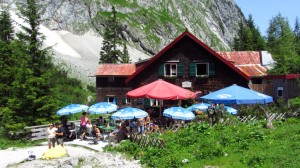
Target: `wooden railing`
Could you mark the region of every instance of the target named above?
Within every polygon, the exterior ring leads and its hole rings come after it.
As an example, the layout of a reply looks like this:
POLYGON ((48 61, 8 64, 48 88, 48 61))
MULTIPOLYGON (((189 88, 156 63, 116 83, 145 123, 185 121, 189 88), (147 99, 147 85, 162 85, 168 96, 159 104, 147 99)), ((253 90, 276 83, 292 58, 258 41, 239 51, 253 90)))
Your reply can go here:
MULTIPOLYGON (((270 119, 273 120, 281 120, 291 117, 300 117, 300 114, 297 112, 289 112, 291 113, 287 113, 271 114, 270 119)), ((239 121, 243 122, 244 123, 257 121, 258 119, 258 117, 254 115, 255 116, 249 115, 247 116, 239 116, 237 117, 239 121)), ((235 124, 236 121, 234 120, 232 120, 228 118, 221 124, 235 124)))
POLYGON ((165 143, 164 140, 161 140, 155 137, 152 137, 148 135, 144 136, 143 136, 139 134, 131 134, 130 136, 130 140, 133 142, 137 143, 139 146, 140 147, 142 148, 151 146, 152 147, 159 147, 163 148, 165 147, 165 143))
POLYGON ((34 126, 26 127, 23 129, 27 132, 29 132, 28 137, 28 139, 33 140, 35 140, 46 139, 48 135, 47 136, 46 132, 49 127, 49 125, 41 125, 37 126, 34 126))
MULTIPOLYGON (((31 140, 34 140, 47 139, 48 135, 47 136, 46 132, 49 127, 49 124, 45 125, 31 126, 29 126, 24 128, 24 131, 27 132, 28 132, 27 138, 31 140)), ((80 121, 78 120, 76 121, 70 121, 70 123, 72 122, 77 123, 74 125, 79 125, 80 121)))

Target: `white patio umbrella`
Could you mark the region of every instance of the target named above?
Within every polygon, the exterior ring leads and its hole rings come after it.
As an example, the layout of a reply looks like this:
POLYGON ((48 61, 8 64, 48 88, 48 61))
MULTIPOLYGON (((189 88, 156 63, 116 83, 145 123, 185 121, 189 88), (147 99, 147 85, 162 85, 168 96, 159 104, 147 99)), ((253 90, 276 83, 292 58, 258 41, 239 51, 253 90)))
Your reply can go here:
POLYGON ((118 106, 116 104, 105 102, 101 102, 97 103, 91 106, 90 107, 88 110, 89 113, 92 114, 104 114, 111 113, 115 111, 117 111, 118 106))

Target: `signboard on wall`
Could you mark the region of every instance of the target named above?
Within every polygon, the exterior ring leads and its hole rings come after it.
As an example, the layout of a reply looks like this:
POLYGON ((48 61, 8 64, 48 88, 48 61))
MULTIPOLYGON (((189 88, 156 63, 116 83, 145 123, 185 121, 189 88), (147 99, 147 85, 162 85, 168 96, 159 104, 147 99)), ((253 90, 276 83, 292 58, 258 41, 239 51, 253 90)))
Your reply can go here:
POLYGON ((185 88, 191 88, 192 83, 188 81, 184 81, 183 83, 182 81, 182 87, 185 88))

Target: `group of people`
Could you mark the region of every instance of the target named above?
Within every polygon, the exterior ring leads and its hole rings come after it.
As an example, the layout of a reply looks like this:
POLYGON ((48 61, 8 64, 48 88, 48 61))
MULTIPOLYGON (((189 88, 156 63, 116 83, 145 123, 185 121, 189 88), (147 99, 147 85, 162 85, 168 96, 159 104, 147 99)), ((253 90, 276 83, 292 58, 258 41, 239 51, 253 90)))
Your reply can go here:
POLYGON ((210 106, 207 108, 207 112, 210 125, 214 125, 219 122, 222 123, 224 119, 224 117, 226 110, 224 106, 224 104, 212 104, 212 106, 210 106))
POLYGON ((140 118, 136 120, 134 120, 132 121, 129 126, 130 126, 130 131, 133 131, 133 129, 137 129, 137 133, 143 135, 145 134, 145 131, 155 132, 156 131, 159 129, 158 125, 153 122, 151 122, 151 119, 149 114, 147 114, 149 115, 144 118, 140 118))
MULTIPOLYGON (((133 131, 133 129, 137 130, 137 133, 144 135, 145 131, 154 131, 158 129, 158 125, 151 123, 150 115, 144 118, 141 118, 130 121, 121 121, 116 126, 114 122, 112 123, 107 121, 101 116, 97 119, 95 123, 92 124, 91 120, 87 117, 87 113, 83 111, 80 121, 80 136, 81 140, 85 139, 89 136, 95 137, 95 140, 99 141, 104 139, 103 135, 98 127, 106 124, 115 125, 116 129, 109 134, 108 137, 109 141, 114 141, 119 142, 129 137, 129 132, 133 131), (126 126, 131 127, 128 131, 126 126)), ((54 147, 56 143, 59 145, 63 146, 64 138, 68 139, 72 139, 74 133, 69 130, 69 126, 67 124, 67 119, 63 117, 62 119, 62 123, 50 124, 50 125, 47 131, 48 137, 48 142, 49 148, 54 147)), ((71 125, 72 128, 72 122, 71 125)))
POLYGON ((54 148, 56 143, 58 144, 56 145, 61 145, 63 148, 63 143, 64 139, 63 141, 65 134, 66 134, 64 128, 60 126, 62 125, 59 123, 55 123, 55 126, 54 124, 50 124, 48 130, 47 128, 47 132, 46 132, 48 136, 48 145, 49 149, 54 148))
POLYGON ((82 115, 80 122, 80 128, 82 132, 81 137, 81 139, 86 139, 86 135, 89 134, 91 136, 95 136, 96 140, 98 141, 102 139, 103 139, 103 137, 100 130, 99 129, 96 124, 93 124, 92 126, 91 120, 89 120, 86 116, 86 112, 83 112, 82 115))

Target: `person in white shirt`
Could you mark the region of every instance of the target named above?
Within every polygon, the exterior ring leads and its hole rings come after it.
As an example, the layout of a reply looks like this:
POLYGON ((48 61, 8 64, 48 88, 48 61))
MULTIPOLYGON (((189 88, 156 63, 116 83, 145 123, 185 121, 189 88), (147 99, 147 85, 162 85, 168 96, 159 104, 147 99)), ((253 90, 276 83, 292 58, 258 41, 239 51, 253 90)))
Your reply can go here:
POLYGON ((92 129, 92 125, 90 120, 87 120, 86 127, 86 131, 84 131, 82 135, 82 139, 85 139, 86 137, 86 133, 88 133, 91 137, 92 129))
POLYGON ((58 128, 54 127, 54 124, 50 124, 48 130, 47 128, 48 142, 48 146, 50 150, 52 146, 54 149, 56 140, 55 136, 55 133, 57 129, 58 128))

